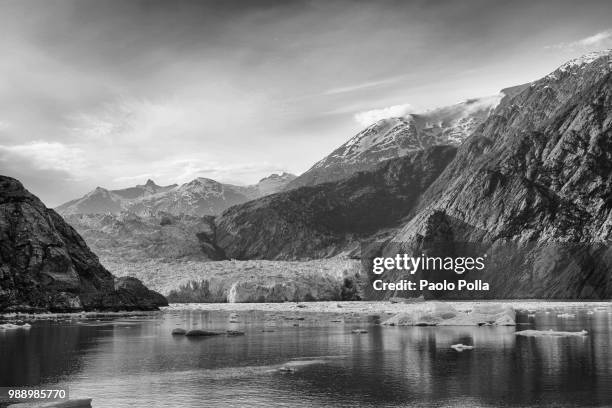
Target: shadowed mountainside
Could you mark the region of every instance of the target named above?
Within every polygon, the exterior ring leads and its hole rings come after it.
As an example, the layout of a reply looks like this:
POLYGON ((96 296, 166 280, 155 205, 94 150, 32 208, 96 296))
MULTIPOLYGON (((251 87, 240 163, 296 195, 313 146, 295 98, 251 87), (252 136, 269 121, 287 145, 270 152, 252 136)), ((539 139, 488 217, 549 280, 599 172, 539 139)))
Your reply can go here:
POLYGON ((357 243, 359 239, 369 236, 384 228, 396 226, 417 203, 420 194, 425 191, 454 157, 457 148, 450 146, 437 146, 425 150, 412 152, 406 156, 382 163, 374 171, 358 173, 345 180, 279 193, 230 208, 216 219, 215 244, 224 250, 227 257, 238 259, 308 259, 332 256, 357 243))

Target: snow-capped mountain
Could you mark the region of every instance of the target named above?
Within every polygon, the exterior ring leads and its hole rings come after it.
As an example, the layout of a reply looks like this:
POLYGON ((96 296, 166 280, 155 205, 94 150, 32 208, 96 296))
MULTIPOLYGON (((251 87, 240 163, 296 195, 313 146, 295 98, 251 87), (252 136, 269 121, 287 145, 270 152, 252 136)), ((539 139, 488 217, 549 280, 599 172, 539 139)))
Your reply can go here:
POLYGON ((245 202, 258 197, 257 190, 250 186, 246 187, 223 184, 209 178, 197 178, 161 194, 157 194, 135 201, 129 205, 129 211, 144 216, 156 214, 160 212, 167 212, 172 214, 207 215, 216 215, 233 205, 245 202))
POLYGON ((265 195, 274 193, 284 188, 287 183, 295 178, 293 174, 284 173, 280 175, 274 174, 261 180, 258 184, 249 186, 239 186, 220 183, 214 180, 206 178, 197 178, 187 183, 179 185, 160 186, 150 179, 143 185, 115 190, 109 190, 99 187, 80 198, 66 203, 57 207, 56 211, 63 215, 86 214, 118 214, 125 211, 142 216, 153 216, 162 212, 166 212, 175 215, 185 214, 198 216, 207 215, 216 215, 233 205, 239 204, 265 195))
POLYGON ((458 145, 482 123, 499 103, 504 93, 488 97, 471 99, 456 104, 406 116, 383 119, 363 130, 287 185, 286 189, 290 189, 343 179, 359 171, 370 170, 381 162, 390 159, 404 156, 411 152, 435 145, 447 144, 458 145))

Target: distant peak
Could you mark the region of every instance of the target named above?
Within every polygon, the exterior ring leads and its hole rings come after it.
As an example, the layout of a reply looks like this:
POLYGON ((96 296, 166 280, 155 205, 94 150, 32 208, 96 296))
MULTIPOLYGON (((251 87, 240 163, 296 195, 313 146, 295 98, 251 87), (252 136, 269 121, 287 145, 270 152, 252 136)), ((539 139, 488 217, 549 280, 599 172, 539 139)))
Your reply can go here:
POLYGON ((287 180, 292 179, 297 177, 294 174, 283 171, 283 172, 279 174, 277 173, 273 173, 268 176, 263 178, 259 180, 259 184, 260 183, 270 180, 287 180))
POLYGON ((215 180, 203 177, 198 177, 193 180, 185 184, 188 185, 212 185, 221 184, 216 181, 215 180))
POLYGON ((96 188, 85 195, 85 197, 100 196, 108 196, 109 192, 108 190, 102 187, 98 186, 96 188))
POLYGON ((145 186, 151 186, 149 187, 157 186, 157 185, 153 180, 149 179, 148 179, 145 184, 145 186))

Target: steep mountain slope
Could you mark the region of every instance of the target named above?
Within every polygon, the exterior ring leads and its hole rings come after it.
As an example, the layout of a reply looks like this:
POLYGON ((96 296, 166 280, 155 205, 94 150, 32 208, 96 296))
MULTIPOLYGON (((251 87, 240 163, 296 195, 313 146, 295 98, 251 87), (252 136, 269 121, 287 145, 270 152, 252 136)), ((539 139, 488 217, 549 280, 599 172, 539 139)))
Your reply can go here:
POLYGON ((420 194, 433 182, 455 155, 456 148, 449 146, 439 146, 422 150, 414 151, 401 158, 391 160, 382 163, 372 171, 358 173, 345 180, 292 190, 258 199, 229 209, 216 219, 215 244, 224 250, 227 257, 238 259, 300 259, 324 257, 336 254, 363 237, 368 236, 383 228, 396 225, 416 204, 420 194))
POLYGON ((386 250, 391 251, 398 244, 421 252, 424 243, 478 242, 489 252, 495 266, 487 278, 496 289, 489 297, 513 297, 612 298, 612 252, 609 248, 612 230, 612 56, 609 51, 589 55, 568 62, 549 75, 535 82, 512 98, 505 99, 486 122, 460 149, 455 159, 424 195, 414 218, 403 227, 386 250))
POLYGON ((179 186, 175 184, 167 186, 159 186, 149 179, 146 184, 119 190, 109 190, 99 187, 81 198, 63 204, 55 209, 64 216, 80 214, 118 214, 125 211, 141 216, 156 216, 160 213, 168 213, 176 216, 183 214, 201 216, 219 214, 228 207, 282 190, 286 184, 295 178, 293 174, 284 173, 280 175, 274 174, 259 181, 256 185, 246 186, 238 186, 223 184, 207 178, 198 178, 179 186))
POLYGON ((342 179, 360 171, 373 169, 379 163, 386 160, 404 156, 410 152, 423 149, 434 145, 459 144, 480 125, 498 103, 502 95, 491 96, 491 97, 472 99, 453 105, 432 110, 419 114, 412 114, 402 117, 383 119, 363 130, 287 185, 286 190, 342 179))
POLYGON ((46 208, 40 200, 29 192, 16 180, 9 177, 0 176, 0 311, 68 311, 102 309, 154 309, 167 303, 162 296, 145 288, 136 278, 116 278, 98 262, 98 258, 89 249, 81 237, 54 211, 46 208))

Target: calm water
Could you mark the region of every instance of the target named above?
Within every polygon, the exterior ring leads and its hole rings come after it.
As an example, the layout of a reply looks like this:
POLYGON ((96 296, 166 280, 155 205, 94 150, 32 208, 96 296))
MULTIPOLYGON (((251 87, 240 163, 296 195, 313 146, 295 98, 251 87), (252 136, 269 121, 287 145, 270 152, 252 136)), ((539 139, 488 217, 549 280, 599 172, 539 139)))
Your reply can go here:
POLYGON ((228 323, 228 313, 196 311, 168 312, 145 318, 121 318, 97 321, 34 322, 30 331, 0 331, 0 386, 50 385, 69 386, 71 397, 91 397, 94 407, 151 407, 282 406, 293 407, 498 406, 612 406, 612 315, 606 310, 590 314, 580 310, 574 319, 559 319, 555 313, 538 313, 535 318, 521 314, 517 330, 531 328, 576 331, 586 328, 591 334, 584 338, 527 338, 514 336, 514 327, 442 328, 412 327, 382 327, 366 321, 343 324, 331 322, 329 317, 311 315, 303 321, 276 319, 274 332, 262 332, 262 328, 270 326, 270 316, 254 312, 240 314, 240 323, 228 323), (235 337, 190 338, 171 336, 170 331, 177 326, 214 329, 241 328, 247 336, 235 337), (449 347, 455 343, 472 344, 476 349, 457 353, 449 347), (351 328, 368 328, 368 334, 351 334, 351 328), (295 372, 283 373, 277 369, 284 365, 293 367, 295 372))

